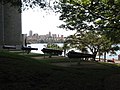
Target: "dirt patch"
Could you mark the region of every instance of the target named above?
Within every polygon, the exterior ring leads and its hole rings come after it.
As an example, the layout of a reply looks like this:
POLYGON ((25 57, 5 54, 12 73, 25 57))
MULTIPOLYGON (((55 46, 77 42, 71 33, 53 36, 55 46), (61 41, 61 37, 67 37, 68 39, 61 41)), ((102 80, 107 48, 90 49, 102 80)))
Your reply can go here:
POLYGON ((67 62, 66 63, 64 62, 60 63, 51 63, 51 65, 61 66, 65 67, 69 67, 75 65, 73 66, 77 65, 77 62, 71 62, 73 63, 67 62))
POLYGON ((103 68, 105 67, 100 64, 93 62, 81 62, 80 64, 77 62, 63 62, 61 63, 50 63, 53 65, 65 67, 69 67, 78 68, 103 68))
POLYGON ((47 55, 44 59, 44 55, 43 57, 31 57, 38 60, 49 60, 53 59, 54 60, 58 59, 61 60, 65 60, 65 62, 59 62, 49 63, 52 65, 65 67, 69 67, 82 68, 102 68, 106 67, 96 62, 90 61, 81 61, 79 65, 79 60, 74 60, 76 59, 72 60, 69 60, 69 58, 59 56, 58 58, 58 56, 54 56, 51 58, 50 59, 47 55), (67 59, 67 63, 66 61, 67 59), (74 61, 74 62, 73 63, 73 61, 74 61))
POLYGON ((52 56, 50 59, 49 56, 44 56, 46 57, 42 56, 37 56, 39 57, 31 57, 34 59, 41 60, 45 59, 43 60, 55 59, 65 59, 65 57, 61 56, 52 56))

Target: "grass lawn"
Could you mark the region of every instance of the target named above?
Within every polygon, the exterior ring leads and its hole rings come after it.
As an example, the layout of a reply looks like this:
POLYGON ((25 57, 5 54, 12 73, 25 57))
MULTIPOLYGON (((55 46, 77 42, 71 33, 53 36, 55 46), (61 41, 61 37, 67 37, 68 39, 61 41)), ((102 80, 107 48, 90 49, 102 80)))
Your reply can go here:
POLYGON ((52 58, 48 60, 47 59, 37 60, 30 57, 34 56, 33 54, 32 56, 28 55, 20 55, 12 53, 2 52, 0 52, 0 90, 120 90, 120 68, 118 65, 112 64, 101 63, 93 62, 81 62, 81 64, 79 66, 63 67, 55 65, 51 65, 50 63, 62 63, 59 61, 66 62, 66 58, 61 59, 57 58, 52 58), (99 69, 98 67, 99 65, 99 69))

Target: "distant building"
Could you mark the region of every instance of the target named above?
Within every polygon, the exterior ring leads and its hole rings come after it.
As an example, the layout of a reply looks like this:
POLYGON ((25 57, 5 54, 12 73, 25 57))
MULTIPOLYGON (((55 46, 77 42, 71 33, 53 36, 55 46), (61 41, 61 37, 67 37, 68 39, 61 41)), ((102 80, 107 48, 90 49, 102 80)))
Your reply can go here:
POLYGON ((11 7, 10 4, 1 5, 0 3, 0 49, 1 49, 3 45, 15 45, 19 48, 21 46, 22 42, 22 34, 21 19, 21 13, 19 13, 18 8, 19 7, 11 7))
POLYGON ((32 30, 29 31, 29 36, 31 37, 33 34, 32 30))
POLYGON ((36 33, 31 36, 28 36, 27 38, 27 42, 30 43, 60 43, 65 41, 63 40, 65 40, 63 35, 59 36, 61 35, 51 34, 51 32, 47 33, 49 34, 43 35, 39 35, 36 33))
POLYGON ((60 36, 63 38, 63 35, 60 36))
POLYGON ((26 45, 27 35, 28 34, 22 34, 22 45, 25 46, 26 45))
POLYGON ((49 37, 51 37, 51 32, 49 32, 49 37))

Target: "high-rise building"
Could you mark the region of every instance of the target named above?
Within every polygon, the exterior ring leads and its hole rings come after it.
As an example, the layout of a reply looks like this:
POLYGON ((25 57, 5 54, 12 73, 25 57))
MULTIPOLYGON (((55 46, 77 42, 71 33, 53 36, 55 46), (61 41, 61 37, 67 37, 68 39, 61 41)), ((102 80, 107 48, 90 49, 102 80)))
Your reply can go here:
POLYGON ((29 32, 29 36, 32 37, 33 33, 31 29, 29 32))
POLYGON ((51 37, 51 32, 49 32, 49 37, 51 37))
POLYGON ((0 3, 0 47, 1 49, 3 45, 15 45, 19 47, 20 45, 21 47, 22 41, 22 33, 21 18, 21 14, 18 10, 19 7, 15 6, 17 7, 11 7, 9 3, 8 4, 2 5, 0 3))
POLYGON ((61 36, 62 40, 64 37, 62 34, 61 36))

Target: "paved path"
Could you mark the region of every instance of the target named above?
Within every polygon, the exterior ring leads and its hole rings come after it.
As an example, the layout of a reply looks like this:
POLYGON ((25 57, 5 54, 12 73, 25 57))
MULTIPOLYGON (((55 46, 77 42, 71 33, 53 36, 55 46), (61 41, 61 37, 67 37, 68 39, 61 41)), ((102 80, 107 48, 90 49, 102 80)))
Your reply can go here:
POLYGON ((120 60, 115 60, 115 64, 116 63, 120 64, 120 60))

